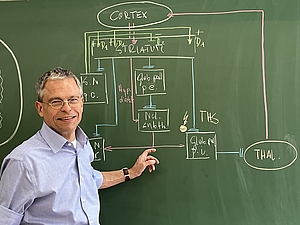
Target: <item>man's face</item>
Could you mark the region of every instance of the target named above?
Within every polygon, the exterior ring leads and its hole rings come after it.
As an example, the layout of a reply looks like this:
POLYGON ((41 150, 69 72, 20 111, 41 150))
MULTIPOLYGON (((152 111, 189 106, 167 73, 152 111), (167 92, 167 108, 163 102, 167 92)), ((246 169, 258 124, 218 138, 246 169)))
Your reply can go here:
POLYGON ((35 105, 38 112, 41 117, 43 117, 46 124, 55 131, 60 134, 68 140, 72 142, 75 138, 75 131, 82 118, 83 106, 83 99, 81 96, 80 91, 73 78, 67 78, 61 79, 48 80, 45 85, 44 90, 43 102, 36 101, 35 105), (81 101, 75 106, 71 106, 65 102, 61 108, 56 109, 49 105, 48 103, 54 100, 63 100, 63 101, 71 99, 73 97, 78 97, 81 101))

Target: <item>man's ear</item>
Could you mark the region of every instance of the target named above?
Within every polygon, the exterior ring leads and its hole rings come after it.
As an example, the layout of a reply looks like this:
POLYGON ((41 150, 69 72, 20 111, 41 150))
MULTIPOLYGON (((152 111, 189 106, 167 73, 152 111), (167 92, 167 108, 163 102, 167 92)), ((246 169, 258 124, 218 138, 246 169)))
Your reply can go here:
POLYGON ((35 105, 36 109, 38 113, 40 116, 41 117, 43 117, 43 106, 41 102, 37 101, 36 100, 35 105))

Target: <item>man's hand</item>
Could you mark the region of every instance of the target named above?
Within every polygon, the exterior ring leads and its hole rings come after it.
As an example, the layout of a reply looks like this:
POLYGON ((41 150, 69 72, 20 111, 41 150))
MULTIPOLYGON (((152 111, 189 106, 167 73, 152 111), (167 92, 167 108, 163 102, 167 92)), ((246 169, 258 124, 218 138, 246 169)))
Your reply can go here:
POLYGON ((133 167, 129 169, 129 174, 131 179, 135 178, 141 175, 146 168, 148 168, 148 171, 151 172, 155 170, 155 164, 159 164, 159 163, 158 159, 151 155, 149 154, 156 151, 156 149, 147 149, 139 156, 135 163, 133 167))

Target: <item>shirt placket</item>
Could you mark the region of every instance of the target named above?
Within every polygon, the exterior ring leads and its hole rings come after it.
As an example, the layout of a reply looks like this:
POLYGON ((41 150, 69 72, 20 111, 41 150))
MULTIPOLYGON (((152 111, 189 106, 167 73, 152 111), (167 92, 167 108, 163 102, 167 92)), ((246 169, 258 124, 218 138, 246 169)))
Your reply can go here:
POLYGON ((89 224, 90 225, 98 224, 95 218, 91 218, 88 212, 89 212, 88 208, 89 208, 87 200, 87 191, 89 187, 87 186, 89 185, 86 179, 88 178, 85 175, 87 171, 84 171, 85 166, 87 166, 83 164, 86 163, 80 156, 80 151, 75 153, 77 153, 77 160, 79 177, 80 195, 81 205, 83 210, 87 217, 89 224))

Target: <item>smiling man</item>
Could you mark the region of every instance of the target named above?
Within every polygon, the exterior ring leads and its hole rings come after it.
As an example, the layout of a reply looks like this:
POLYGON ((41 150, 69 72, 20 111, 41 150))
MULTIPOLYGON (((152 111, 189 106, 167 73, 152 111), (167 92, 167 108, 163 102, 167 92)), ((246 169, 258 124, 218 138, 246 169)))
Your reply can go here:
POLYGON ((35 103, 36 109, 40 116, 44 118, 44 122, 51 128, 62 136, 67 140, 71 142, 75 140, 75 131, 78 125, 81 120, 83 109, 83 100, 81 88, 78 87, 78 84, 74 78, 52 78, 46 81, 47 76, 43 76, 39 81, 37 85, 38 99, 35 103), (40 86, 44 86, 43 90, 40 86))
POLYGON ((35 104, 38 113, 44 120, 42 127, 37 133, 17 147, 3 160, 0 172, 0 224, 11 225, 23 224, 38 225, 84 225, 99 224, 99 218, 100 205, 98 195, 98 189, 107 188, 140 176, 146 168, 151 172, 159 162, 156 158, 150 155, 156 149, 147 149, 139 156, 132 168, 124 168, 116 171, 102 172, 95 170, 91 165, 94 156, 92 148, 86 135, 78 125, 82 119, 83 105, 82 88, 78 79, 71 71, 60 68, 54 68, 43 75, 36 84, 37 100, 35 104))

